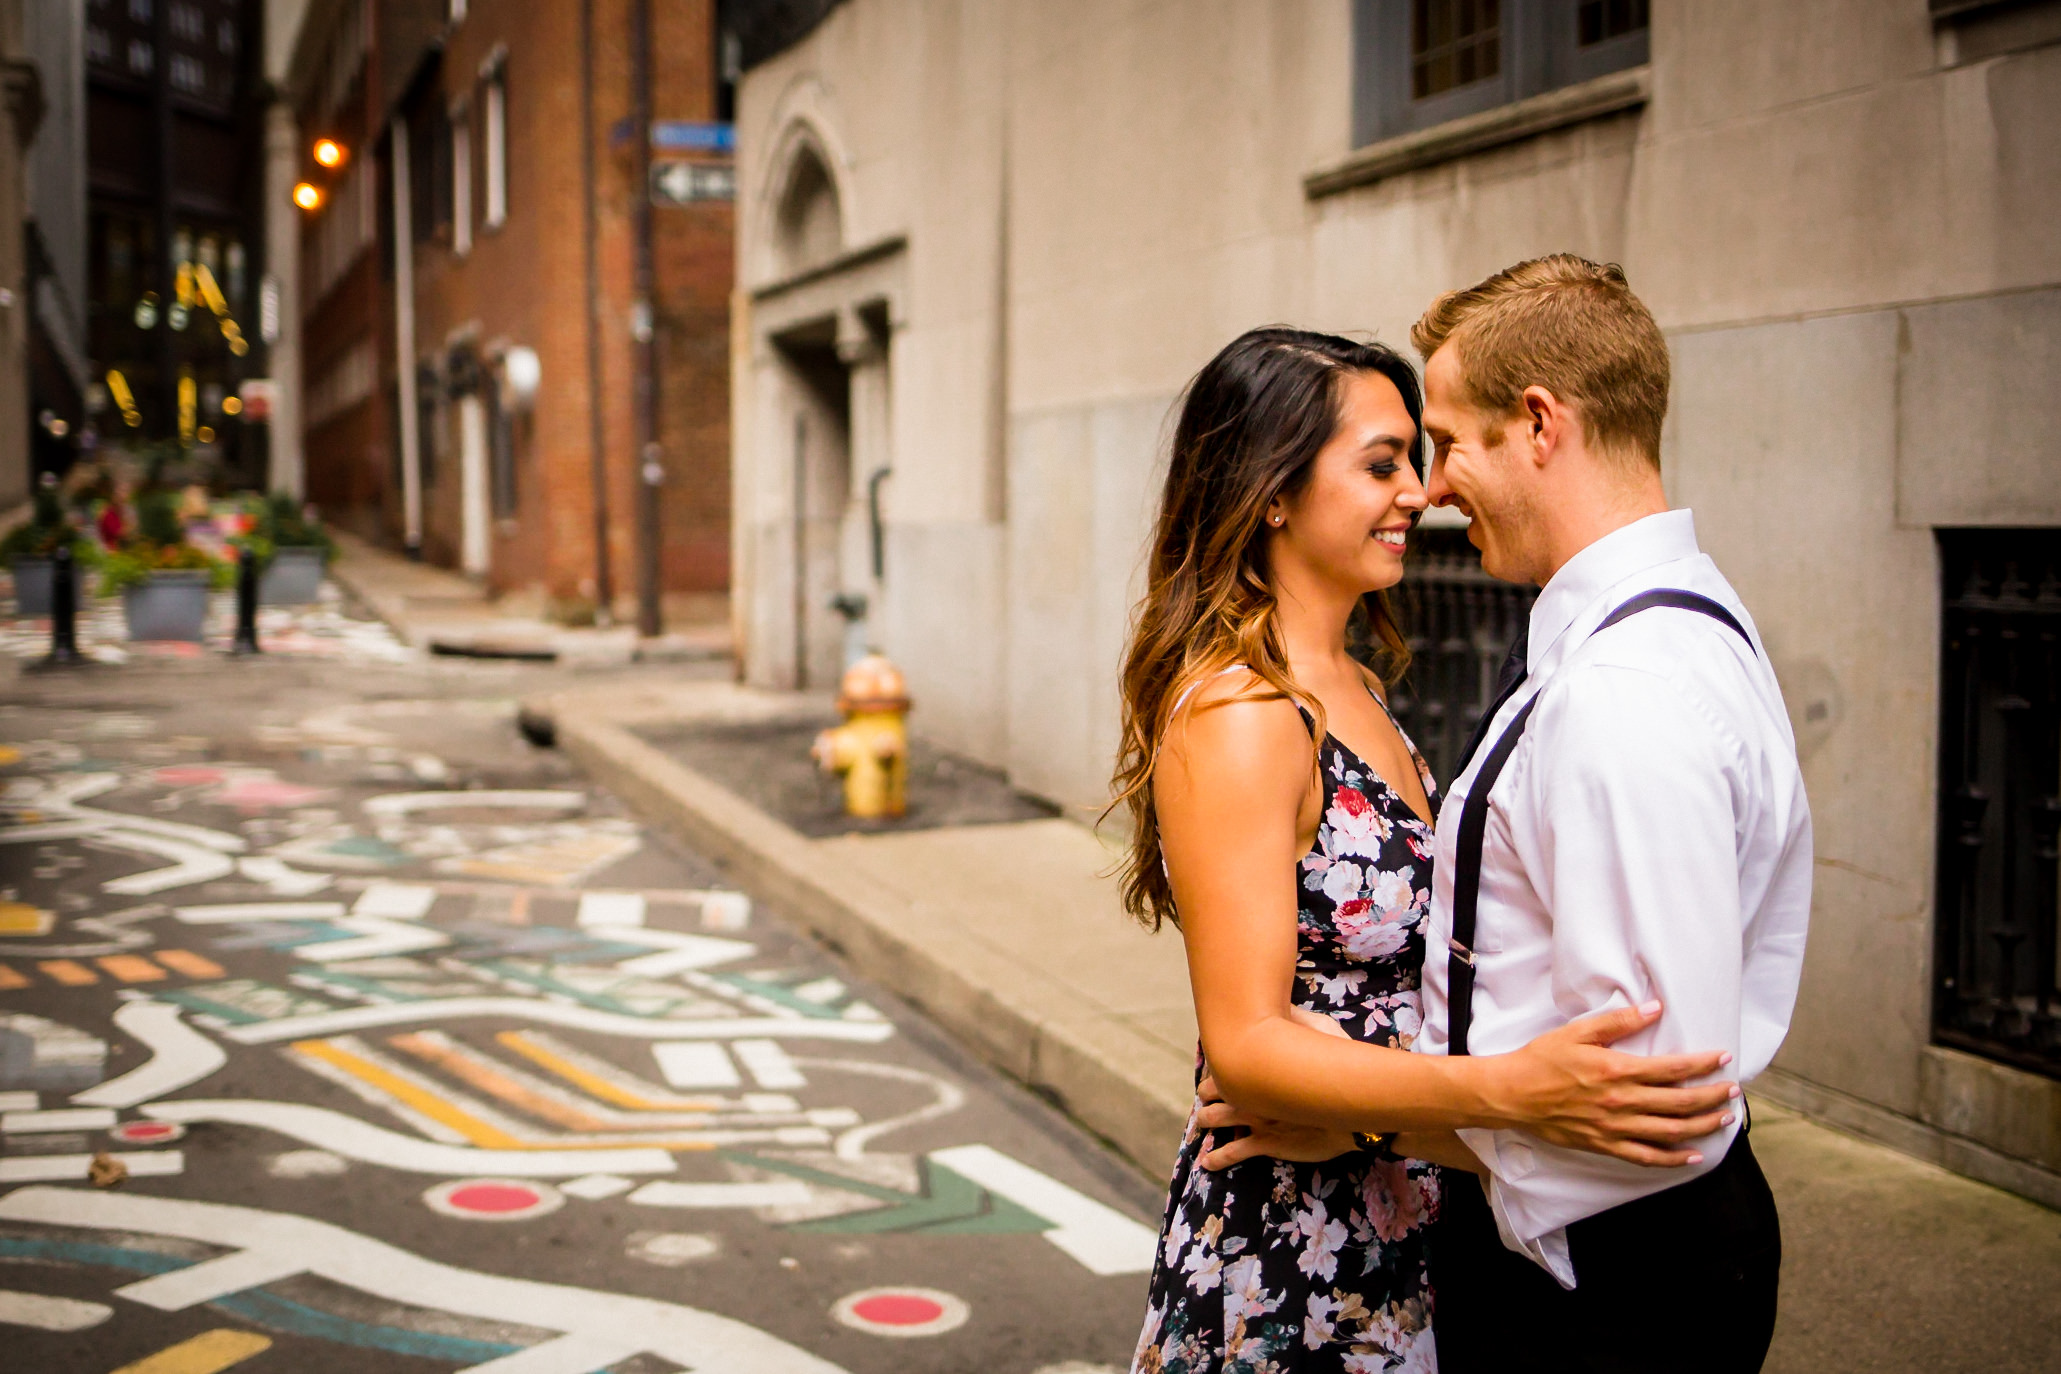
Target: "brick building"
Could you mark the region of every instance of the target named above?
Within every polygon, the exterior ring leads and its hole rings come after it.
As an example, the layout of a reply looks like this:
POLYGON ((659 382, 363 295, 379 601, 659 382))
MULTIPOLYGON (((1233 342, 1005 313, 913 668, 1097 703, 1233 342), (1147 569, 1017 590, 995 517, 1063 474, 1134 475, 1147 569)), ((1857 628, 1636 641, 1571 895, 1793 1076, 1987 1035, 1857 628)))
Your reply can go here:
POLYGON ((498 592, 535 594, 564 615, 582 613, 604 597, 625 616, 638 583, 640 482, 656 475, 658 580, 665 593, 722 593, 728 582, 728 297, 732 275, 728 151, 712 0, 313 0, 296 44, 287 84, 306 178, 324 198, 302 221, 299 278, 306 491, 341 526, 480 577, 498 592), (640 2, 647 16, 653 163, 648 183, 634 132, 634 50, 640 2), (641 336, 648 320, 656 449, 640 452, 641 336), (650 308, 636 304, 638 202, 650 205, 650 308), (325 137, 343 149, 339 166, 319 167, 312 150, 325 137))

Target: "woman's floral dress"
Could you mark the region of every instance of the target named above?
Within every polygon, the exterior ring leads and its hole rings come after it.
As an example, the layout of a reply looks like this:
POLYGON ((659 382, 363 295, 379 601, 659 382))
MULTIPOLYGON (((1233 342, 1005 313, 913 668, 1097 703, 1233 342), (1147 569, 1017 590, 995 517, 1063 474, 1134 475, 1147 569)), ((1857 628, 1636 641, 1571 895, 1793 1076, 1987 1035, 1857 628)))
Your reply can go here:
MULTIPOLYGON (((1198 1160, 1213 1144, 1191 1116, 1175 1169, 1133 1374, 1267 1374, 1277 1371, 1435 1372, 1426 1237, 1438 1210, 1440 1179, 1437 1165, 1383 1160, 1356 1151, 1315 1165, 1256 1158, 1212 1174, 1198 1160)), ((1355 1039, 1405 1049, 1417 1034, 1424 939, 1421 926, 1430 902, 1431 829, 1351 751, 1328 735, 1320 744, 1325 806, 1313 849, 1301 860, 1296 1004, 1332 1016, 1355 1039)), ((1410 745, 1427 793, 1436 802, 1431 775, 1410 745)))

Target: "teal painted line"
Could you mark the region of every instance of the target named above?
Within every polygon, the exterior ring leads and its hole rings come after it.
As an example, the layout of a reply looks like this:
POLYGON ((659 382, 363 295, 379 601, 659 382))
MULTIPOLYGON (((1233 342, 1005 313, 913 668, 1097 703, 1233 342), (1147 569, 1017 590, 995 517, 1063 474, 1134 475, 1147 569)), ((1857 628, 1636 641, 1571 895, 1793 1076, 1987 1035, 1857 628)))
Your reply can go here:
POLYGON ((295 971, 298 978, 312 980, 381 1000, 404 1003, 422 1000, 418 995, 400 992, 381 982, 360 976, 340 973, 328 969, 312 968, 295 971))
MULTIPOLYGON (((330 1314, 255 1288, 206 1304, 271 1330, 342 1345, 472 1365, 522 1350, 521 1346, 367 1323, 330 1314)), ((196 1261, 150 1252, 89 1243, 16 1236, 0 1236, 0 1258, 57 1261, 156 1275, 187 1267, 196 1261)))
MULTIPOLYGON (((524 983, 548 994, 571 999, 588 1008, 641 1020, 663 1022, 664 1014, 655 1014, 604 994, 593 993, 561 982, 545 974, 541 974, 498 960, 481 962, 472 966, 511 981, 524 983)), ((695 998, 683 989, 675 1005, 708 1000, 695 998)), ((638 946, 638 952, 652 952, 638 946)))
POLYGON ((358 1348, 473 1364, 521 1350, 521 1346, 364 1323, 330 1314, 259 1290, 252 1290, 209 1304, 269 1329, 358 1348))
POLYGON ((171 1001, 194 1011, 217 1017, 231 1024, 254 1024, 264 1019, 225 1004, 215 1002, 188 989, 171 989, 154 994, 165 1000, 171 1001))
POLYGON ((796 996, 783 986, 738 974, 715 973, 711 977, 745 992, 758 996, 813 1019, 843 1020, 844 1016, 842 1007, 832 1007, 796 996))

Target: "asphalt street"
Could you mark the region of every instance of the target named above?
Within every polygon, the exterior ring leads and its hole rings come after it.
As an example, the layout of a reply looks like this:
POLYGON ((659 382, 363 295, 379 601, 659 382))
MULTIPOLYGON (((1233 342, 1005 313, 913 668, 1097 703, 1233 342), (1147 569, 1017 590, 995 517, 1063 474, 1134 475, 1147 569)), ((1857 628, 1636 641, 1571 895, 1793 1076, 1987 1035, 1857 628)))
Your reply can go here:
POLYGON ((1142 1311, 1159 1193, 1044 1104, 972 1062, 913 1012, 857 979, 701 858, 650 832, 515 727, 515 700, 569 676, 549 666, 410 659, 359 633, 317 655, 145 657, 59 674, 20 674, 0 696, 0 1319, 5 1368, 101 1374, 135 1364, 154 1373, 488 1369, 500 1374, 812 1371, 1089 1374, 1126 1365, 1142 1311), (120 1163, 127 1178, 104 1187, 86 1177, 97 1155, 120 1163))

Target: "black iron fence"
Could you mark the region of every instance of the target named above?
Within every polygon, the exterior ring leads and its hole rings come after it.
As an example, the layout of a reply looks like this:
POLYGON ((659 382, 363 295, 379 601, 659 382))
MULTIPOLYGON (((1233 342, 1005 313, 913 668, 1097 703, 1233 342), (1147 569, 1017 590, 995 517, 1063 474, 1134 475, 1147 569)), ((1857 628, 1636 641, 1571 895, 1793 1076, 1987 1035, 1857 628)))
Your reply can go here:
POLYGON ((1943 601, 1935 1029, 1938 1041, 2061 1078, 2061 998, 2057 998, 2057 828, 2061 828, 2061 568, 2061 530, 1940 531, 1943 601))
POLYGON ((1391 695, 1392 708, 1425 757, 1441 787, 1450 782, 1453 768, 1486 703, 1493 697, 1498 671, 1513 639, 1524 626, 1537 590, 1496 580, 1484 572, 1464 530, 1433 529, 1415 531, 1406 578, 1389 596, 1414 656, 1409 671, 1391 695))

